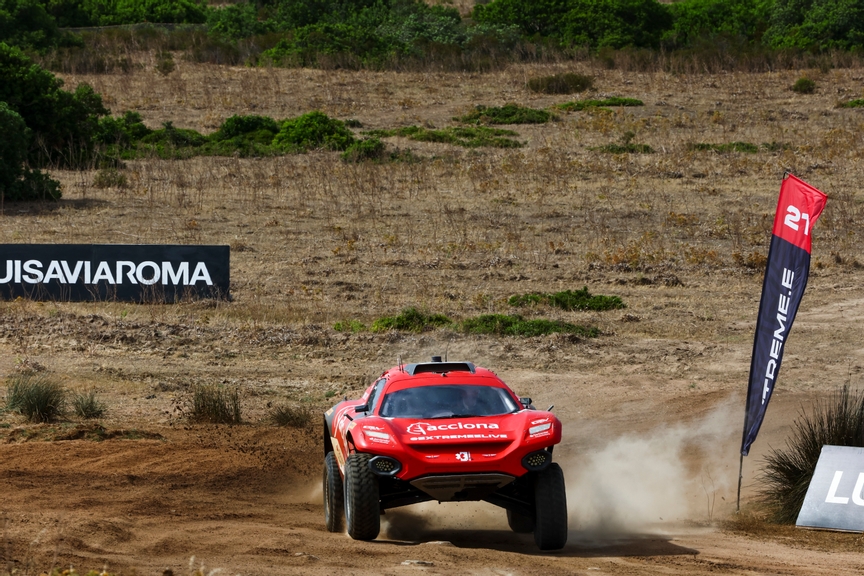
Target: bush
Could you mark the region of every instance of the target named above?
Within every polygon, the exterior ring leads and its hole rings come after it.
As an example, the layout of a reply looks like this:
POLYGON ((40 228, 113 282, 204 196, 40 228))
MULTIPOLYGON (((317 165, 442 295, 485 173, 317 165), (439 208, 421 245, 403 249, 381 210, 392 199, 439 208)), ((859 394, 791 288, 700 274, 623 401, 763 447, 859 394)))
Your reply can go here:
POLYGON ((193 421, 214 423, 237 424, 242 423, 239 393, 237 388, 225 388, 221 386, 207 385, 200 385, 193 388, 192 404, 190 417, 193 421))
POLYGON ((550 76, 537 77, 529 79, 527 83, 527 87, 534 92, 549 94, 569 94, 582 92, 593 88, 593 77, 585 75, 573 73, 564 73, 550 76))
POLYGON ((253 115, 242 116, 240 115, 234 115, 225 120, 216 132, 211 135, 212 139, 217 141, 221 141, 253 134, 259 133, 263 131, 272 133, 271 139, 279 132, 280 128, 279 123, 275 120, 267 116, 253 115))
POLYGON ((841 107, 852 108, 864 107, 864 99, 855 99, 845 102, 840 105, 841 107))
POLYGON ((761 490, 761 496, 772 512, 775 521, 783 523, 794 523, 800 511, 823 445, 864 447, 864 392, 850 392, 849 387, 845 386, 826 400, 818 400, 811 414, 802 413, 794 423, 791 438, 787 439, 786 449, 772 449, 765 460, 765 466, 760 479, 764 486, 761 490))
POLYGON ((312 149, 345 150, 357 141, 354 135, 341 121, 329 118, 326 114, 318 111, 313 111, 296 118, 284 121, 280 130, 273 140, 273 145, 282 150, 292 152, 305 152, 312 149))
POLYGON ((797 93, 802 94, 811 94, 815 92, 816 87, 816 83, 812 80, 806 77, 801 77, 795 82, 791 88, 791 90, 797 93))
POLYGON ((595 327, 587 327, 566 322, 543 319, 526 320, 520 315, 487 314, 462 321, 461 326, 463 331, 476 334, 490 334, 529 337, 557 333, 564 333, 571 334, 581 337, 591 338, 599 336, 599 330, 595 327))
POLYGON ((337 322, 333 325, 333 329, 340 332, 350 332, 355 333, 364 331, 367 329, 366 325, 358 320, 351 320, 347 321, 341 321, 337 322))
POLYGON ((104 107, 100 96, 87 84, 79 84, 74 93, 62 90, 63 82, 49 72, 34 64, 20 49, 0 43, 0 101, 6 102, 9 108, 21 116, 33 135, 27 149, 30 166, 42 167, 51 164, 69 167, 83 167, 91 160, 94 146, 94 137, 98 131, 98 118, 109 113, 104 107))
POLYGON ((771 13, 770 24, 764 35, 764 42, 774 48, 796 48, 813 51, 831 49, 849 49, 864 45, 864 2, 860 0, 852 0, 841 2, 834 0, 775 0, 771 13))
POLYGON ((502 107, 488 107, 481 105, 476 106, 475 110, 463 116, 454 118, 455 120, 466 123, 483 124, 540 124, 545 123, 553 118, 552 114, 546 111, 523 107, 516 104, 508 104, 502 107))
POLYGON ((368 160, 381 160, 386 156, 385 151, 385 144, 375 137, 353 142, 341 155, 342 160, 349 162, 358 162, 368 160))
POLYGON ((6 405, 7 409, 23 415, 31 422, 52 422, 64 414, 66 403, 66 392, 61 385, 45 376, 41 376, 33 373, 24 373, 12 377, 9 382, 7 392, 6 405))
POLYGON ((668 5, 673 17, 673 27, 664 35, 664 42, 671 46, 680 47, 691 46, 702 40, 709 41, 720 36, 733 39, 740 38, 747 42, 758 42, 768 25, 774 3, 772 0, 685 0, 668 5))
POLYGON ((274 408, 270 414, 270 418, 273 423, 279 426, 288 426, 296 428, 302 428, 308 425, 312 418, 311 410, 305 407, 295 407, 288 405, 281 405, 274 408))
POLYGON ((569 290, 552 293, 532 293, 511 296, 508 300, 509 305, 516 307, 521 307, 540 304, 545 304, 565 310, 585 310, 602 311, 616 309, 622 309, 626 307, 619 296, 590 295, 586 285, 582 290, 569 290))
POLYGON ((0 5, 0 41, 12 45, 35 49, 43 49, 55 45, 60 35, 56 22, 46 10, 42 3, 36 0, 4 0, 0 5))
POLYGON ((376 332, 383 332, 391 330, 399 330, 415 332, 421 332, 450 325, 451 320, 443 314, 426 314, 412 307, 403 310, 399 315, 388 317, 382 317, 375 320, 372 324, 371 331, 376 332))
POLYGON ((72 403, 75 414, 82 418, 87 419, 101 418, 105 414, 106 406, 96 398, 96 392, 92 390, 86 393, 76 393, 73 397, 72 403))
POLYGON ((595 99, 589 99, 569 102, 557 105, 556 107, 565 111, 580 111, 592 108, 603 107, 621 107, 644 106, 643 101, 633 98, 612 97, 601 100, 595 99))

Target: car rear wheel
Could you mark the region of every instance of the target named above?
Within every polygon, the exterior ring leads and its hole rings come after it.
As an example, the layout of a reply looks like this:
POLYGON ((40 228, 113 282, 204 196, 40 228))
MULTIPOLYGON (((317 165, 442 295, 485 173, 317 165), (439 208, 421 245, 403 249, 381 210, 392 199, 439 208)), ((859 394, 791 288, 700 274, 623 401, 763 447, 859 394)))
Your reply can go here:
POLYGON ((343 484, 342 480, 334 452, 330 451, 325 457, 323 475, 323 487, 325 518, 326 527, 329 532, 340 532, 343 528, 344 503, 343 484))
POLYGON ((542 471, 536 473, 535 482, 535 523, 534 534, 535 542, 541 550, 555 550, 563 548, 567 540, 568 535, 566 493, 563 473, 558 463, 552 463, 542 471))
POLYGON ((368 463, 370 458, 368 454, 355 453, 349 456, 345 464, 344 496, 345 506, 345 515, 348 534, 353 538, 359 540, 372 540, 378 536, 380 528, 379 481, 369 467, 368 463))
POLYGON ((507 510, 507 516, 508 524, 512 531, 518 533, 530 533, 534 531, 535 525, 534 518, 507 510))

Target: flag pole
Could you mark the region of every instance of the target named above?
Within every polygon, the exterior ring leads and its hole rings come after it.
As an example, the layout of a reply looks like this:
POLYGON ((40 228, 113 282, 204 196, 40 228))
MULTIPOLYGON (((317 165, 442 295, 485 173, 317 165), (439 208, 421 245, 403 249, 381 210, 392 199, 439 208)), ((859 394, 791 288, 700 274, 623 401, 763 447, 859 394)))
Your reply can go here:
POLYGON ((743 456, 743 452, 740 456, 739 465, 739 471, 738 486, 737 495, 736 510, 736 514, 740 512, 740 505, 741 489, 743 474, 743 460, 744 454, 743 456))

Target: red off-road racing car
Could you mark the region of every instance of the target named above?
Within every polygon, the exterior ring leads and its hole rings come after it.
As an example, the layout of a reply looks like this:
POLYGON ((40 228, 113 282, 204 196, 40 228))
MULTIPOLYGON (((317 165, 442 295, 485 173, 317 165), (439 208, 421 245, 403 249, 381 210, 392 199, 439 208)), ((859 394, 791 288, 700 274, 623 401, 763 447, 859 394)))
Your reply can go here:
POLYGON ((520 398, 492 372, 468 362, 443 362, 437 355, 432 362, 400 365, 385 372, 359 399, 340 402, 324 414, 324 457, 323 488, 326 526, 331 533, 343 530, 343 519, 351 538, 368 541, 379 536, 381 515, 387 509, 428 501, 485 501, 506 509, 509 526, 514 532, 533 533, 537 546, 543 550, 561 549, 567 541, 567 511, 564 478, 560 466, 552 461, 553 446, 561 441, 561 423, 551 412, 534 410, 530 398, 520 398))

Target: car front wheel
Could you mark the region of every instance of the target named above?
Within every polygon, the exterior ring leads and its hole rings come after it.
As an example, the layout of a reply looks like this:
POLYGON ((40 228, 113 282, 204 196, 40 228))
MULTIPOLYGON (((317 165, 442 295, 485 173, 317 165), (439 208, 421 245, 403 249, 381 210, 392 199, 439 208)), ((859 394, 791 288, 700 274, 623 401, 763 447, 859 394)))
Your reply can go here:
POLYGON ((379 481, 369 467, 368 463, 370 458, 368 454, 355 453, 350 455, 345 463, 344 495, 345 513, 348 535, 357 540, 372 540, 378 536, 380 529, 379 481))
POLYGON ((563 473, 558 463, 551 463, 548 467, 536 474, 535 481, 535 523, 534 534, 535 542, 541 550, 559 550, 566 544, 568 533, 568 527, 566 493, 563 473))
POLYGON ((323 475, 323 488, 325 519, 326 527, 329 532, 340 532, 343 528, 344 496, 343 491, 343 483, 335 456, 334 452, 330 451, 325 457, 323 475))

